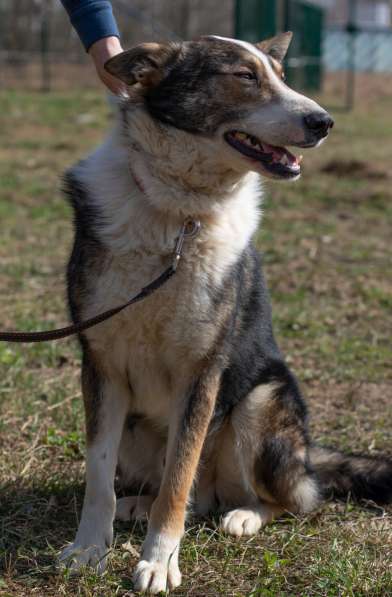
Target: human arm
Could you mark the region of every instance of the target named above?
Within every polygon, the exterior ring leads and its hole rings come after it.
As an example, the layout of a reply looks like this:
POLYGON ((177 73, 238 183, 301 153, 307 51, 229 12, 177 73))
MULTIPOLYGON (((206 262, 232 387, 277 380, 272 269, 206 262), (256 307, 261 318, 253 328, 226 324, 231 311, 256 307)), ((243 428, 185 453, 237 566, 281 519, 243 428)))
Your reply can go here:
POLYGON ((98 75, 101 80, 113 93, 118 94, 126 90, 123 83, 105 71, 104 66, 105 62, 122 51, 119 32, 115 19, 113 15, 111 3, 107 0, 61 0, 61 1, 69 16, 71 23, 77 32, 86 50, 92 58, 98 75))

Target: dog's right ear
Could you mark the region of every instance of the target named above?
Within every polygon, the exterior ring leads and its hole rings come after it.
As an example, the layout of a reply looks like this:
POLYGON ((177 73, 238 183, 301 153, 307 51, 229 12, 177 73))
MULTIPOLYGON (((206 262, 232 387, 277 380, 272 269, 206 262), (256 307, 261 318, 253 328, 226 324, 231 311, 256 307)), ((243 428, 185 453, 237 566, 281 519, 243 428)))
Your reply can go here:
POLYGON ((132 85, 139 83, 144 87, 150 87, 158 84, 164 77, 167 71, 168 66, 173 63, 180 51, 181 45, 169 42, 167 43, 143 43, 129 50, 123 52, 110 59, 105 63, 104 68, 112 75, 121 80, 128 85, 132 85))
POLYGON ((286 55, 292 39, 293 35, 292 31, 286 31, 288 32, 281 33, 273 37, 255 44, 258 49, 271 56, 279 62, 283 62, 286 55))

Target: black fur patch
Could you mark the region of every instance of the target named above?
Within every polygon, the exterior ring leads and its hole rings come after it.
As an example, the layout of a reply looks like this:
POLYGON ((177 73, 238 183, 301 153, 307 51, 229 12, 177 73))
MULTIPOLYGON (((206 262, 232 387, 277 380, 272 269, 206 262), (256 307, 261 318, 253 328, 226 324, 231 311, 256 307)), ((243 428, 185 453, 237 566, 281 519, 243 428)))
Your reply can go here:
POLYGON ((186 49, 181 58, 173 64, 167 76, 157 85, 148 90, 145 96, 145 105, 151 116, 162 122, 192 133, 213 134, 221 124, 243 117, 246 112, 244 108, 240 109, 238 103, 229 93, 225 94, 225 101, 222 101, 222 93, 217 93, 216 78, 221 78, 223 83, 222 63, 233 64, 240 61, 240 56, 237 48, 231 44, 220 41, 209 41, 208 43, 192 42, 186 45, 186 49))
POLYGON ((305 424, 307 412, 296 381, 286 365, 277 345, 273 334, 269 296, 263 277, 261 259, 254 247, 250 245, 234 268, 225 282, 225 287, 229 293, 229 287, 234 296, 229 299, 233 301, 231 316, 224 341, 228 364, 224 370, 215 415, 220 418, 226 415, 257 386, 275 382, 287 389, 280 394, 280 400, 286 400, 290 410, 294 410, 298 419, 305 424))
POLYGON ((346 498, 349 494, 354 500, 370 500, 380 504, 387 504, 392 502, 392 460, 380 457, 372 457, 364 455, 347 455, 331 449, 315 447, 311 449, 310 454, 311 462, 326 497, 346 498))
POLYGON ((85 407, 87 440, 90 444, 94 439, 98 431, 99 421, 99 411, 101 407, 103 396, 102 388, 103 384, 103 380, 102 376, 96 367, 92 358, 86 342, 82 342, 83 351, 82 366, 82 380, 83 396, 85 407))
MULTIPOLYGON (((67 280, 68 302, 72 319, 76 324, 80 319, 80 311, 82 300, 88 289, 87 274, 93 264, 95 267, 100 264, 104 255, 104 249, 97 237, 96 230, 102 224, 99 213, 89 200, 88 194, 70 170, 64 177, 63 190, 74 210, 74 228, 75 234, 73 247, 67 270, 67 280)), ((80 341, 83 345, 83 336, 79 336, 80 341)))

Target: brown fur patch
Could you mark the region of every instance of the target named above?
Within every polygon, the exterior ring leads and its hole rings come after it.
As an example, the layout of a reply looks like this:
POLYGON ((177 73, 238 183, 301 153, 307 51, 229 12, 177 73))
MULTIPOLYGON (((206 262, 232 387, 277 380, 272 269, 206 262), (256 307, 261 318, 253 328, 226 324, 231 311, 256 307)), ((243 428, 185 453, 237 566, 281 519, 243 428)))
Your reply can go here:
POLYGON ((181 410, 174 413, 174 420, 171 426, 167 456, 164 474, 159 494, 153 506, 151 513, 151 524, 153 528, 171 535, 177 535, 183 532, 186 505, 192 485, 194 481, 201 453, 219 388, 220 370, 214 368, 201 376, 189 393, 185 405, 181 410))
POLYGON ((279 62, 282 62, 287 52, 293 36, 292 32, 284 32, 286 33, 281 33, 271 38, 262 41, 256 44, 256 47, 273 58, 279 62))
POLYGON ((167 65, 172 61, 176 59, 181 47, 179 44, 169 43, 144 43, 115 56, 105 63, 105 69, 111 74, 129 85, 133 85, 139 83, 144 87, 157 86, 165 75, 167 65))

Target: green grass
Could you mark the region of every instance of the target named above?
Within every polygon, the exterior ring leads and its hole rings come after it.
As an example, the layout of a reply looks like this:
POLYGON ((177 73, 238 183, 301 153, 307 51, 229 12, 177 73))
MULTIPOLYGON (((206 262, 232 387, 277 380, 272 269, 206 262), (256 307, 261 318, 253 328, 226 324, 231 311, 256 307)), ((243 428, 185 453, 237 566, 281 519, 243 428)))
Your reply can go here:
MULTIPOLYGON (((354 114, 339 114, 331 139, 320 150, 306 153, 303 180, 293 185, 266 184, 265 216, 257 241, 264 253, 265 269, 271 291, 276 335, 302 385, 310 406, 312 434, 317 441, 347 449, 378 453, 391 451, 392 407, 392 345, 391 341, 392 269, 392 185, 388 157, 392 152, 392 124, 388 102, 381 98, 372 109, 359 107, 354 114)), ((83 496, 84 421, 79 386, 80 354, 75 342, 69 339, 60 343, 26 346, 0 344, 0 580, 0 596, 132 596, 132 572, 145 530, 144 526, 115 523, 116 539, 108 570, 102 578, 86 570, 79 578, 55 570, 55 555, 63 544, 74 536, 83 496), (132 549, 123 547, 131 537, 132 549)), ((95 93, 41 95, 2 91, 0 98, 0 222, 0 328, 37 329, 66 322, 64 267, 72 235, 71 214, 60 193, 60 174, 101 140, 110 116, 104 100, 95 93)), ((314 596, 338 597, 383 596, 392 594, 392 535, 391 510, 361 508, 348 502, 344 504, 329 503, 305 518, 287 517, 272 524, 250 540, 236 540, 221 535, 214 521, 190 520, 181 555, 184 584, 175 594, 195 596, 216 595, 239 597, 314 596)))

